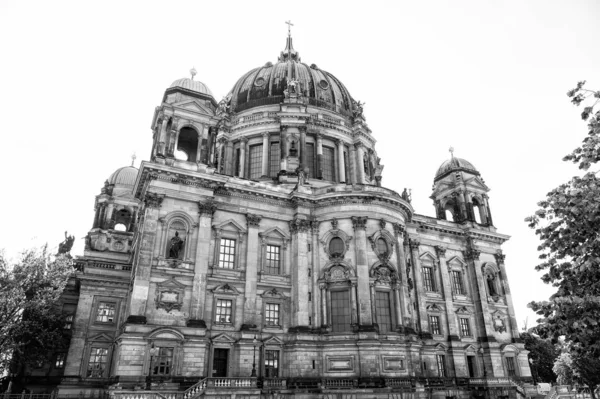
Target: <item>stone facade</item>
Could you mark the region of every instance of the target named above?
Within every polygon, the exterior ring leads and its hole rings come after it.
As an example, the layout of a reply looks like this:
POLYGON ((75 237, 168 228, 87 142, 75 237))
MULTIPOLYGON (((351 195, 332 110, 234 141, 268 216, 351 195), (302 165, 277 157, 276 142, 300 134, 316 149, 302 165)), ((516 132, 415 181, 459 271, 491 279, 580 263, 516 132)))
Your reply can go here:
MULTIPOLYGON (((153 117, 153 153, 139 168, 121 168, 110 177, 96 200, 96 214, 83 257, 77 259, 79 291, 74 312, 73 334, 59 391, 64 394, 92 393, 111 387, 119 390, 185 386, 204 378, 261 377, 265 388, 279 387, 280 396, 322 397, 329 387, 345 388, 356 397, 389 397, 398 385, 409 392, 422 392, 437 378, 447 378, 438 394, 470 397, 472 385, 485 378, 507 386, 501 392, 514 397, 516 383, 508 378, 530 378, 526 351, 520 343, 501 246, 508 238, 493 227, 486 185, 470 162, 454 157, 443 163, 433 181, 436 218, 415 214, 406 191, 402 195, 384 187, 374 139, 362 113, 362 106, 332 74, 300 62, 290 38, 276 65, 270 63, 244 74, 227 97, 217 103, 205 85, 192 79, 180 79, 168 88, 153 117), (307 394, 306 385, 318 379, 315 394, 307 394)), ((261 390, 253 387, 246 397, 259 397, 261 390)))

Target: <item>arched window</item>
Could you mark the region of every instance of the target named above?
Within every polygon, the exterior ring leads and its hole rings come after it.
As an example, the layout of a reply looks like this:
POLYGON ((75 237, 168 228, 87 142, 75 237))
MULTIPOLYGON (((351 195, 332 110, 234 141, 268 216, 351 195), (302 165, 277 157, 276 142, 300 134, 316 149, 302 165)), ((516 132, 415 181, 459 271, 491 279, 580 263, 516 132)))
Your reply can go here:
POLYGON ((445 212, 446 220, 454 222, 454 216, 450 209, 446 209, 445 212))
POLYGON ((185 127, 180 130, 177 145, 177 151, 175 155, 177 159, 186 161, 191 162, 197 162, 198 140, 198 133, 193 128, 189 127, 185 127))
POLYGON ((330 240, 329 247, 329 252, 331 256, 340 255, 344 254, 344 241, 339 237, 335 237, 330 240))
POLYGON ((127 231, 129 225, 130 225, 132 217, 131 213, 126 209, 122 209, 117 211, 116 211, 114 219, 114 230, 121 231, 127 231))
POLYGON ((476 198, 473 198, 472 202, 473 208, 473 213, 474 219, 477 223, 481 224, 483 223, 482 210, 481 204, 479 202, 476 198))

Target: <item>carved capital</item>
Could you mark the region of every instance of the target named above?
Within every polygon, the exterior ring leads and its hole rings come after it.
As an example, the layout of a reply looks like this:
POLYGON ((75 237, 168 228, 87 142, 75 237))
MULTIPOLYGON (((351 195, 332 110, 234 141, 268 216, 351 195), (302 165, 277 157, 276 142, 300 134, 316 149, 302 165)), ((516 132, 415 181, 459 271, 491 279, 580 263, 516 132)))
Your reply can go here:
POLYGON ((216 205, 212 199, 205 201, 200 201, 196 204, 198 204, 199 214, 202 215, 207 215, 210 217, 212 217, 217 209, 216 205))
POLYGON ((248 213, 246 216, 247 224, 248 228, 253 227, 259 227, 260 222, 262 218, 262 216, 248 213))
POLYGON ((270 136, 270 132, 264 132, 263 131, 262 136, 265 137, 269 138, 270 136))
POLYGON ((355 216, 351 217, 351 218, 354 230, 361 229, 365 231, 368 218, 365 216, 361 217, 355 216))
POLYGON ((354 147, 357 149, 359 149, 363 147, 363 143, 362 142, 358 142, 354 144, 354 147))
POLYGON ((243 137, 240 139, 242 143, 246 144, 248 142, 248 138, 247 137, 243 137))
POLYGON ((480 251, 476 249, 470 249, 463 252, 466 259, 475 261, 479 259, 481 251, 480 251))
POLYGON ((409 245, 411 250, 418 250, 418 249, 420 245, 420 241, 415 239, 409 239, 409 245))
POLYGON ((445 257, 446 251, 447 249, 445 247, 441 246, 435 246, 436 252, 439 258, 441 258, 445 257))
POLYGON ((293 220, 289 222, 289 226, 291 234, 296 234, 299 232, 307 232, 311 226, 311 222, 308 220, 304 219, 294 218, 293 220))
POLYGON ((312 231, 314 234, 318 234, 319 230, 319 227, 321 222, 316 220, 311 220, 310 223, 312 231))
POLYGON ((505 255, 500 251, 498 251, 498 252, 494 254, 496 261, 499 264, 504 264, 505 259, 505 255))
POLYGON ((381 218, 383 219, 380 219, 380 224, 379 222, 381 229, 385 229, 386 225, 386 223, 385 219, 381 218))
POLYGON ((147 193, 144 199, 144 203, 146 207, 151 208, 160 208, 164 199, 165 195, 164 194, 148 193, 147 193))
POLYGON ((405 227, 402 225, 398 223, 394 223, 393 226, 395 235, 400 237, 404 234, 405 230, 405 227))

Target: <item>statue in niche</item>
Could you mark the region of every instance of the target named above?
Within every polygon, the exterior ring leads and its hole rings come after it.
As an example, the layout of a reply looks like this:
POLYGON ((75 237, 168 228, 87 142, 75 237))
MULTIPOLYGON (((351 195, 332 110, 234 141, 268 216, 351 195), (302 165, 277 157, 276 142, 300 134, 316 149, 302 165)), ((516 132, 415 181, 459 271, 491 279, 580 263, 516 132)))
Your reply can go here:
POLYGON ((179 259, 181 252, 182 248, 183 250, 184 241, 179 237, 179 233, 176 231, 174 236, 172 237, 170 241, 169 254, 169 258, 179 259))
POLYGON ((298 151, 295 144, 295 141, 291 141, 291 143, 289 151, 289 155, 292 156, 297 156, 297 153, 298 151))
POLYGON ((495 284, 495 278, 493 274, 492 273, 488 273, 490 274, 487 274, 487 279, 488 291, 490 296, 496 296, 498 295, 495 284))

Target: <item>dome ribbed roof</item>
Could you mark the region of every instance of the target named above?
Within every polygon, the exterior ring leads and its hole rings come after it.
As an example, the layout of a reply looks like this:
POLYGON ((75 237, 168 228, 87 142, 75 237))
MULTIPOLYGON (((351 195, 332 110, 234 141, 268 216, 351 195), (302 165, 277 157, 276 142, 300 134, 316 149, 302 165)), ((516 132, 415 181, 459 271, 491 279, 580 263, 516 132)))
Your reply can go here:
POLYGON ((328 109, 348 116, 352 114, 353 101, 347 89, 337 78, 330 73, 320 69, 314 64, 310 65, 300 62, 299 53, 293 49, 291 37, 287 37, 286 49, 281 54, 277 63, 268 62, 264 66, 253 69, 242 76, 234 86, 231 93, 231 109, 234 113, 255 107, 272 104, 278 104, 283 101, 284 91, 287 87, 287 80, 292 79, 298 81, 298 86, 303 96, 309 100, 307 104, 328 109))
POLYGON ((108 180, 109 184, 124 186, 133 186, 137 177, 138 169, 132 166, 128 166, 126 167, 122 167, 117 170, 110 176, 108 180))
POLYGON ((208 86, 201 82, 193 80, 189 78, 182 78, 173 82, 169 88, 173 88, 178 87, 188 90, 208 95, 214 97, 208 86))
POLYGON ((440 166, 435 176, 434 181, 446 175, 450 172, 456 170, 465 170, 477 175, 480 173, 477 170, 470 162, 458 157, 452 157, 452 158, 443 162, 440 166))

